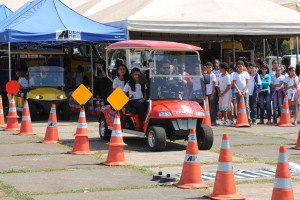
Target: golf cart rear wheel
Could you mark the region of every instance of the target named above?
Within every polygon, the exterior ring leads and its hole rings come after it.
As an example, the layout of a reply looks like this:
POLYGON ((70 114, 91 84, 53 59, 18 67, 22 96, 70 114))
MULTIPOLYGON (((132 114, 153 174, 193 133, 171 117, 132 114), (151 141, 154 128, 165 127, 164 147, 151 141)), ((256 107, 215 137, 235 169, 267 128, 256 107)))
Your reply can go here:
POLYGON ((111 134, 112 131, 108 129, 105 117, 102 114, 99 121, 99 134, 101 139, 106 140, 110 140, 111 134))
POLYGON ((70 119, 70 117, 71 111, 68 103, 64 103, 60 106, 59 113, 59 118, 65 121, 71 120, 70 119))
POLYGON ((198 149, 201 150, 210 150, 213 145, 214 135, 213 137, 213 132, 210 126, 206 125, 200 125, 202 126, 198 126, 196 133, 197 135, 198 145, 198 149))
POLYGON ((152 126, 148 128, 147 135, 147 145, 150 151, 162 151, 165 149, 166 143, 166 136, 165 129, 162 127, 156 126, 152 126))
POLYGON ((32 121, 36 121, 37 120, 39 116, 37 108, 35 104, 29 104, 30 113, 31 119, 32 121))

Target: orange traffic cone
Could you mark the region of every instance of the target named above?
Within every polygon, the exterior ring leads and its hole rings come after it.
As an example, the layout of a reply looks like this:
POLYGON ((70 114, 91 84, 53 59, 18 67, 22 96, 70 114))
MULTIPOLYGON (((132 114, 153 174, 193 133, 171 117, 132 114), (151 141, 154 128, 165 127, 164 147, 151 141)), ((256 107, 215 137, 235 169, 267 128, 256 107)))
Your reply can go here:
POLYGON ((278 126, 286 127, 290 127, 295 126, 291 123, 291 119, 289 110, 288 99, 287 95, 285 95, 284 98, 284 100, 281 113, 280 120, 278 126))
POLYGON ((120 166, 131 165, 125 161, 124 152, 124 146, 127 145, 123 142, 122 131, 121 132, 120 114, 116 112, 114 120, 113 128, 110 141, 111 142, 107 143, 109 146, 109 150, 106 162, 102 162, 102 164, 112 166, 120 166))
POLYGON ((246 109, 246 106, 244 100, 244 95, 241 95, 240 100, 238 112, 236 123, 235 127, 250 127, 249 120, 248 122, 248 117, 246 109))
POLYGON ((229 141, 229 135, 227 134, 223 134, 222 144, 221 147, 219 159, 218 168, 216 175, 214 186, 213 193, 209 195, 205 194, 204 196, 208 197, 212 199, 246 199, 246 198, 236 193, 236 188, 233 169, 232 163, 232 159, 229 141))
POLYGON ((68 152, 68 153, 73 154, 78 154, 83 155, 90 154, 94 154, 94 153, 90 151, 89 147, 88 132, 87 128, 86 117, 84 108, 81 108, 80 112, 79 117, 77 128, 75 136, 75 142, 74 140, 73 150, 68 152))
POLYGON ((60 143, 59 140, 58 136, 57 119, 56 112, 56 108, 55 104, 52 104, 48 121, 48 125, 46 131, 45 137, 43 141, 40 142, 44 143, 60 143))
POLYGON ((96 116, 100 116, 100 110, 101 112, 100 105, 99 98, 97 98, 95 110, 94 115, 96 116))
POLYGON ((23 110, 22 116, 21 129, 19 134, 17 135, 35 135, 37 134, 33 133, 32 125, 31 121, 30 112, 28 104, 28 102, 29 101, 25 100, 23 110))
POLYGON ((93 102, 92 97, 89 101, 88 110, 88 114, 93 114, 93 109, 92 100, 93 102))
POLYGON ((299 128, 298 135, 296 146, 290 147, 293 149, 300 150, 300 130, 299 128))
POLYGON ((190 131, 186 154, 180 179, 179 183, 174 183, 177 187, 186 189, 195 188, 207 188, 209 187, 202 182, 201 168, 199 158, 199 153, 196 134, 196 131, 193 127, 190 131))
POLYGON ((18 125, 18 121, 19 115, 18 117, 17 112, 16 110, 14 97, 15 96, 11 95, 10 105, 9 108, 9 112, 7 118, 7 128, 3 130, 6 131, 18 131, 20 130, 18 125))
POLYGON ((287 150, 285 146, 280 146, 280 150, 277 167, 275 178, 275 182, 272 194, 272 196, 271 200, 294 200, 294 196, 292 186, 291 178, 287 154, 287 150))
POLYGON ((205 116, 206 115, 202 122, 202 125, 207 125, 211 127, 212 127, 211 124, 210 110, 209 107, 208 97, 206 95, 204 103, 205 112, 205 116))
POLYGON ((5 127, 4 113, 3 108, 2 100, 2 96, 0 94, 0 127, 5 127))

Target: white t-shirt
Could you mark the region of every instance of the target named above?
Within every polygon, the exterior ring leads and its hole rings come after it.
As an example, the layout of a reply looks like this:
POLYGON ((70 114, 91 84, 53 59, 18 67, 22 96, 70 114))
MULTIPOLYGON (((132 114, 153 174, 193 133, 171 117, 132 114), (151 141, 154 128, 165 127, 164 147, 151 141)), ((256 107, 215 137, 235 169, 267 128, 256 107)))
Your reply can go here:
POLYGON ((221 74, 220 70, 213 70, 211 71, 215 74, 216 78, 216 86, 218 86, 218 82, 221 75, 221 74))
POLYGON ((193 77, 193 91, 196 91, 201 89, 201 79, 197 77, 193 77))
MULTIPOLYGON (((144 98, 143 93, 141 88, 141 84, 135 84, 136 90, 135 92, 131 90, 131 88, 128 83, 126 83, 123 89, 123 90, 125 93, 129 92, 129 99, 131 100, 136 99, 140 99, 144 98)), ((145 88, 146 90, 146 85, 145 88)))
POLYGON ((212 94, 213 82, 216 83, 216 77, 214 73, 209 74, 210 76, 210 84, 206 84, 206 95, 208 95, 212 94))
MULTIPOLYGON (((284 82, 285 78, 285 76, 283 75, 278 76, 280 77, 276 77, 276 74, 272 76, 272 84, 277 84, 281 82, 284 82)), ((275 90, 279 90, 279 89, 283 88, 284 84, 283 84, 279 87, 275 87, 275 90)))
MULTIPOLYGON (((250 77, 249 85, 248 90, 249 95, 253 95, 254 88, 255 84, 255 78, 254 80, 255 75, 253 76, 249 75, 250 77)), ((259 75, 258 73, 257 75, 258 85, 262 85, 260 76, 259 75)))
MULTIPOLYGON (((243 72, 239 74, 238 72, 234 72, 233 79, 233 81, 235 81, 237 86, 242 93, 243 91, 246 86, 247 80, 250 80, 250 77, 248 72, 244 72, 243 70, 243 72)), ((235 88, 235 92, 237 93, 238 92, 235 88)), ((244 92, 248 92, 248 88, 247 90, 244 92)))
POLYGON ((27 88, 29 83, 28 80, 27 81, 25 77, 20 77, 18 82, 21 86, 22 87, 26 87, 27 88))
POLYGON ((223 93, 226 89, 228 86, 229 85, 231 85, 231 79, 229 74, 226 74, 224 77, 221 73, 221 77, 220 75, 219 80, 218 84, 219 83, 218 87, 219 87, 221 93, 223 93))
MULTIPOLYGON (((293 86, 294 85, 294 81, 292 77, 291 79, 289 76, 286 76, 284 80, 284 83, 287 83, 287 87, 293 86)), ((291 88, 287 90, 287 93, 294 92, 298 90, 295 88, 291 88)), ((299 80, 298 76, 295 76, 295 80, 298 81, 299 81, 299 80)))
POLYGON ((125 88, 124 82, 125 84, 125 81, 121 81, 117 76, 113 81, 113 89, 117 89, 115 88, 120 87, 123 91, 124 86, 125 88))
POLYGON ((273 71, 272 67, 271 69, 270 67, 269 74, 269 75, 274 76, 276 74, 276 70, 273 71))

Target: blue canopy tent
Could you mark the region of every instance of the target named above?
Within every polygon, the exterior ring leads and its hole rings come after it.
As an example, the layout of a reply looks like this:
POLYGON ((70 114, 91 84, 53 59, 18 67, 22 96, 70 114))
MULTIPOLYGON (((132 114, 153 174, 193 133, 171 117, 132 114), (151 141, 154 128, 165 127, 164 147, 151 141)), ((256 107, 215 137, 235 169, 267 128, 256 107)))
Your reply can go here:
POLYGON ((10 9, 5 6, 6 5, 1 4, 0 7, 0 22, 7 18, 9 16, 13 13, 10 9))
MULTIPOLYGON (((9 80, 11 80, 11 60, 10 51, 11 45, 22 46, 70 46, 86 44, 87 45, 91 45, 103 42, 112 42, 126 40, 127 38, 126 30, 99 23, 89 19, 75 12, 59 0, 36 0, 26 5, 25 5, 16 12, 7 20, 0 25, 0 43, 8 44, 9 56, 9 80)), ((91 54, 91 62, 92 80, 93 78, 93 65, 92 52, 91 54)))

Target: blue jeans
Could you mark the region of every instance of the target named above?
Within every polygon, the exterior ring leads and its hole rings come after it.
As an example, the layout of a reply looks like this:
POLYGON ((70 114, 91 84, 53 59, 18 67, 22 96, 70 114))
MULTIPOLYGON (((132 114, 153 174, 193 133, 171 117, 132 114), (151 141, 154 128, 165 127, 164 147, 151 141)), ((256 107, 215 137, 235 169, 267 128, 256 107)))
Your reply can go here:
POLYGON ((279 118, 279 113, 281 113, 283 102, 284 95, 282 91, 279 92, 281 95, 281 97, 278 97, 278 93, 277 91, 275 95, 274 94, 273 105, 273 119, 276 123, 277 121, 278 116, 279 118))
POLYGON ((145 121, 146 115, 146 111, 147 113, 146 108, 147 110, 146 102, 143 103, 139 101, 141 99, 132 99, 134 100, 130 100, 129 102, 131 106, 135 108, 139 116, 143 123, 145 121))
POLYGON ((252 120, 256 120, 257 118, 257 95, 253 96, 255 95, 249 95, 249 105, 250 107, 252 120))
POLYGON ((101 97, 103 100, 105 105, 109 105, 109 104, 107 100, 108 96, 112 93, 112 87, 108 87, 110 88, 100 89, 100 93, 101 97))
POLYGON ((262 122, 264 119, 264 101, 266 101, 267 116, 268 120, 271 120, 271 107, 270 94, 270 90, 265 90, 267 91, 262 91, 259 93, 260 105, 260 118, 262 122))

